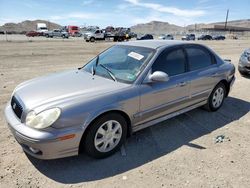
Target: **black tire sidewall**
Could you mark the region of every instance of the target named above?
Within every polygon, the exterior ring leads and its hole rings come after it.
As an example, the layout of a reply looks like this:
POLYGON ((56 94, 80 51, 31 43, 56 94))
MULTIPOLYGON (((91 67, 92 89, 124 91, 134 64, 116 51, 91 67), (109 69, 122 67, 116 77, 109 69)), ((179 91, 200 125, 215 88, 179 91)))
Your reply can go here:
POLYGON ((104 158, 109 156, 116 152, 126 140, 127 132, 127 123, 124 117, 121 115, 117 113, 110 113, 105 115, 104 115, 99 118, 92 123, 87 131, 85 139, 83 144, 85 152, 90 156, 96 158, 104 158), (113 120, 117 121, 121 124, 122 130, 122 136, 119 142, 116 147, 112 150, 104 153, 99 151, 95 148, 94 142, 95 136, 97 131, 101 125, 109 120, 113 120))
POLYGON ((226 89, 224 84, 223 83, 219 83, 213 90, 211 94, 210 95, 208 102, 209 106, 209 109, 212 111, 217 111, 223 104, 225 97, 226 93, 226 89), (211 101, 213 101, 213 97, 215 92, 218 88, 222 88, 224 92, 224 94, 222 102, 221 102, 220 106, 216 107, 213 106, 213 102, 211 101))

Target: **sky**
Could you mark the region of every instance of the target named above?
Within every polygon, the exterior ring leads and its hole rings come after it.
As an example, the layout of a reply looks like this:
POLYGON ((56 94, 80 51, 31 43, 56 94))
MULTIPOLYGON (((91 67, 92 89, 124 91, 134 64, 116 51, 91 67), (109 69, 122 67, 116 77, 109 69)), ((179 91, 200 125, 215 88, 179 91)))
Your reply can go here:
POLYGON ((31 20, 42 19, 47 20, 64 25, 73 25, 84 26, 97 25, 101 27, 105 27, 109 25, 116 26, 129 27, 139 23, 146 23, 152 21, 163 21, 182 26, 198 23, 209 23, 221 21, 225 21, 226 13, 227 9, 229 9, 229 20, 246 19, 250 19, 250 0, 0 0, 0 26, 7 22, 12 22, 17 23, 26 20, 31 20))

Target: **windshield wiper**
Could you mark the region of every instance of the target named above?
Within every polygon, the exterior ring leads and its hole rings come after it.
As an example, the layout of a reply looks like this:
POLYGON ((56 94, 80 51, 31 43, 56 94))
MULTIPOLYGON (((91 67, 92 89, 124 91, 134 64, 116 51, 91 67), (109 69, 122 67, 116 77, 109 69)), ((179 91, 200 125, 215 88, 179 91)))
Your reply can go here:
POLYGON ((115 81, 117 81, 116 78, 111 70, 104 65, 102 64, 98 64, 102 67, 106 70, 107 70, 108 73, 111 78, 115 81))
POLYGON ((99 64, 99 54, 96 59, 96 61, 95 68, 93 64, 92 69, 92 75, 95 75, 96 73, 96 67, 99 65, 106 70, 107 70, 108 73, 111 78, 115 81, 117 81, 112 71, 104 65, 103 64, 99 64))

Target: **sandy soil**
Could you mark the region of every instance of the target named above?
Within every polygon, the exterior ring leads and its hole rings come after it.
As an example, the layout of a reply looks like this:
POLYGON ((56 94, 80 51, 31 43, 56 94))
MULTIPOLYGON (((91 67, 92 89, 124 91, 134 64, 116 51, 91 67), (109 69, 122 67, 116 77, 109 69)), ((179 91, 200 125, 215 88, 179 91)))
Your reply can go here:
MULTIPOLYGON (((4 119, 3 110, 12 92, 16 85, 28 79, 39 76, 68 69, 73 69, 81 66, 98 53, 113 44, 105 42, 87 43, 79 39, 71 39, 67 40, 35 38, 31 41, 25 37, 11 36, 10 42, 6 42, 4 36, 0 36, 0 168, 0 188, 22 187, 132 187, 249 187, 250 183, 250 96, 249 92, 250 84, 250 78, 240 76, 237 71, 236 75, 237 79, 230 95, 225 101, 224 105, 218 112, 210 113, 201 109, 197 109, 138 132, 127 140, 125 147, 126 156, 118 152, 109 158, 101 160, 94 160, 83 154, 75 157, 46 161, 39 160, 26 156, 11 134, 4 119), (225 135, 226 139, 221 143, 215 143, 215 138, 219 135, 225 135)), ((250 40, 227 40, 225 41, 213 41, 203 42, 213 49, 224 58, 229 58, 236 66, 240 55, 245 48, 250 47, 250 40)))

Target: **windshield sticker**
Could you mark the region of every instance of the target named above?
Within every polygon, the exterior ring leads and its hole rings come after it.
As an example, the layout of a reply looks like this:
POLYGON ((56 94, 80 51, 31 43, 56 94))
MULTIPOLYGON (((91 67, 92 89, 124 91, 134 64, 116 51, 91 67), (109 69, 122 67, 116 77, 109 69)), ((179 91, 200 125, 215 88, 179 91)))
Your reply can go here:
POLYGON ((138 53, 134 52, 130 52, 128 55, 128 56, 140 61, 143 57, 144 59, 144 56, 138 53))

